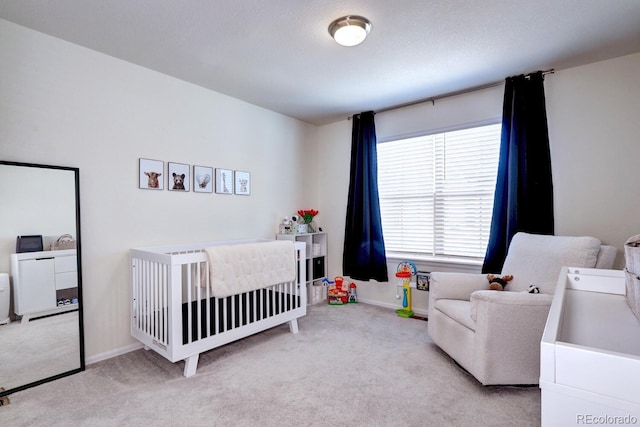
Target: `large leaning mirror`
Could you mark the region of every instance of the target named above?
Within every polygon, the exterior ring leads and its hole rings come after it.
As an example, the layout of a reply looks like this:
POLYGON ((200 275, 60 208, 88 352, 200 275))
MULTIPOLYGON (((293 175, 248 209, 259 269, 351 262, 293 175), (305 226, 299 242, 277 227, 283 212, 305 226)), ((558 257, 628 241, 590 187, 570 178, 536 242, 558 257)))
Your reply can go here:
POLYGON ((82 313, 79 187, 79 170, 75 168, 0 161, 0 397, 49 381, 84 370, 84 355, 82 313))

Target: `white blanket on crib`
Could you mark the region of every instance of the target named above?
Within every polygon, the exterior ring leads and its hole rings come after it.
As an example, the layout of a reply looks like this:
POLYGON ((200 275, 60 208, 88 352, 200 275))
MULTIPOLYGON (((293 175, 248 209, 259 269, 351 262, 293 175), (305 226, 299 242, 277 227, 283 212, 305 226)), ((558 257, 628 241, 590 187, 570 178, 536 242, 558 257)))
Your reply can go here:
POLYGON ((277 284, 295 280, 296 270, 296 262, 293 241, 270 241, 265 242, 220 246, 205 248, 209 261, 209 271, 211 292, 214 297, 221 298, 254 290, 277 284))

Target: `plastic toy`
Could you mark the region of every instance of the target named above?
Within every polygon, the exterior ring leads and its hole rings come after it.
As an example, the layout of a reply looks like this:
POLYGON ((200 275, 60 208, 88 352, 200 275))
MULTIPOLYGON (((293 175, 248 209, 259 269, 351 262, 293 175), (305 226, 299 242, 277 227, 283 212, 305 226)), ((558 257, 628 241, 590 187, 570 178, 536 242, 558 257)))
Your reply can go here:
POLYGON ((489 289, 491 290, 502 291, 507 285, 507 283, 513 279, 513 275, 507 275, 500 277, 492 274, 488 274, 487 278, 489 282, 489 289))
POLYGON ((409 318, 414 316, 414 313, 411 308, 411 290, 410 285, 412 277, 415 275, 417 270, 415 264, 409 261, 403 261, 398 266, 396 276, 398 279, 398 287, 402 286, 402 308, 396 310, 397 316, 409 318))
POLYGON ((356 291, 357 285, 356 287, 355 283, 351 282, 349 286, 349 293, 348 302, 351 303, 357 303, 357 295, 356 291))
MULTIPOLYGON (((328 305, 344 305, 348 303, 348 298, 349 292, 347 289, 343 289, 343 277, 339 276, 334 279, 335 284, 330 286, 327 293, 328 295, 328 305)), ((327 280, 328 283, 333 283, 331 282, 327 280)))

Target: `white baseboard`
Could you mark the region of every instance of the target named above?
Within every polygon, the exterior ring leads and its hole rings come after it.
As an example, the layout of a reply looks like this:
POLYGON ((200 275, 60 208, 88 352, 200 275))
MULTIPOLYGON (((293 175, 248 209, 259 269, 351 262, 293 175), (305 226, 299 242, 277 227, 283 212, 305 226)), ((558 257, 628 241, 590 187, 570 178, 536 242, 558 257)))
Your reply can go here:
POLYGON ((88 365, 95 363, 115 357, 133 351, 137 350, 143 347, 142 343, 136 343, 130 345, 109 351, 85 358, 85 364, 88 365))

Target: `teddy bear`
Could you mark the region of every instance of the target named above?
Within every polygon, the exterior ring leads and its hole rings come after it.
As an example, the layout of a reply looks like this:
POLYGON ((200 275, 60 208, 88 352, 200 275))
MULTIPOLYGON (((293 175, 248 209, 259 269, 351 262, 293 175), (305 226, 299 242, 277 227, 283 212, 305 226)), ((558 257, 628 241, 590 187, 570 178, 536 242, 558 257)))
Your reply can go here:
POLYGON ((513 279, 513 275, 505 275, 501 277, 496 276, 492 274, 488 274, 487 278, 489 282, 489 289, 491 290, 502 291, 509 281, 513 279))

